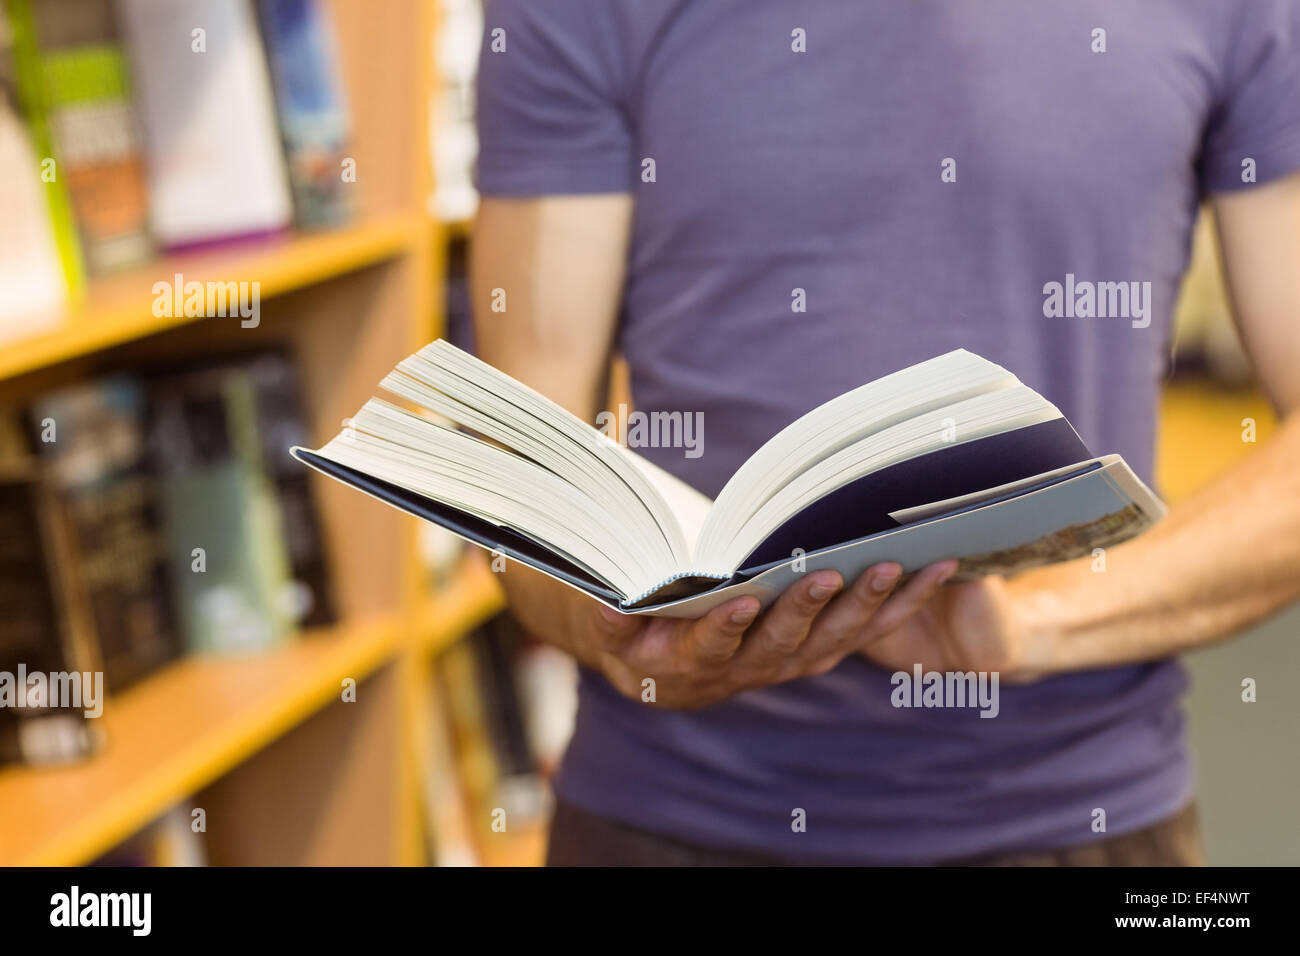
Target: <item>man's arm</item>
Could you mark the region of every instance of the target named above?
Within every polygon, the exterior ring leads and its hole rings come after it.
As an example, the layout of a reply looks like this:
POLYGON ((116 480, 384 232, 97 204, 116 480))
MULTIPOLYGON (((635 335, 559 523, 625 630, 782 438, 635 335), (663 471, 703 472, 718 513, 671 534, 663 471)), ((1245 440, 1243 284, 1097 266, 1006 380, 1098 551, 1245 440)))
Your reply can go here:
MULTIPOLYGON (((1239 329, 1261 385, 1283 419, 1279 433, 1239 466, 1175 509, 1152 532, 1108 554, 1108 571, 1101 576, 1073 569, 1057 572, 1066 584, 1051 603, 1060 661, 1067 667, 1157 657, 1204 645, 1234 634, 1300 597, 1300 173, 1279 181, 1223 195, 1213 200, 1226 279, 1239 329)), ((1055 576, 1047 574, 1025 584, 1053 590, 1055 576)))
POLYGON ((471 289, 479 354, 489 363, 551 398, 589 423, 602 406, 622 293, 633 203, 627 193, 531 199, 484 199, 480 205, 471 252, 471 289))
MULTIPOLYGON (((621 296, 632 211, 632 198, 625 194, 526 199, 482 198, 471 244, 470 285, 478 353, 484 360, 555 401, 585 421, 592 421, 602 402, 621 296)), ((510 604, 524 625, 592 667, 600 666, 593 649, 582 639, 589 603, 575 592, 528 568, 514 568, 500 577, 510 604)))
POLYGON ((1003 670, 1010 679, 1031 679, 1053 673, 1157 659, 1211 643, 1239 632, 1300 597, 1300 173, 1279 181, 1223 196, 1214 201, 1226 275, 1242 337, 1262 385, 1283 418, 1278 434, 1237 467, 1177 507, 1149 533, 1108 551, 1105 573, 1095 573, 1090 558, 1033 570, 1006 581, 994 579, 946 588, 929 610, 905 628, 863 651, 868 658, 885 667, 909 666, 914 660, 941 668, 1003 670))

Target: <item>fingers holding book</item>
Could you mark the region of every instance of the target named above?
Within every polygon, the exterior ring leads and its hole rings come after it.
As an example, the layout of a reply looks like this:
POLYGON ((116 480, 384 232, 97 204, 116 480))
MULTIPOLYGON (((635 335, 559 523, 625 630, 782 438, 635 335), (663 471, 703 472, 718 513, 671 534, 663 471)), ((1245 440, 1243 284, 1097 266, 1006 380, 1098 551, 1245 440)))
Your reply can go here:
POLYGON ((955 570, 954 561, 943 561, 919 571, 894 595, 902 570, 896 563, 875 564, 846 589, 838 572, 814 571, 788 589, 760 616, 757 601, 749 596, 726 602, 696 621, 654 617, 640 624, 610 621, 608 609, 596 610, 602 629, 619 628, 621 641, 603 641, 602 670, 613 685, 626 696, 671 709, 695 709, 717 703, 740 693, 799 678, 827 673, 848 656, 900 626, 924 607, 955 570))

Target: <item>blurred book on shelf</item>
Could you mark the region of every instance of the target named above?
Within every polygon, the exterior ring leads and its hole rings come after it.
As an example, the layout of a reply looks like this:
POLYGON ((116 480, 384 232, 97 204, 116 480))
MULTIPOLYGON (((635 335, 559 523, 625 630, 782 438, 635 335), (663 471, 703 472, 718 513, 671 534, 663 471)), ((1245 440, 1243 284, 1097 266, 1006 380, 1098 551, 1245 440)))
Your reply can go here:
POLYGON ((19 338, 58 326, 69 300, 80 300, 89 279, 150 261, 154 253, 281 233, 293 225, 306 229, 344 226, 355 218, 359 174, 348 155, 351 122, 330 6, 315 0, 220 0, 0 0, 0 193, 6 214, 0 222, 0 278, 7 292, 0 306, 0 340, 19 338))
POLYGON ((468 253, 468 240, 456 239, 447 245, 446 254, 444 338, 466 351, 476 355, 476 345, 469 280, 468 253))
POLYGON ((450 714, 441 690, 434 689, 425 697, 419 718, 422 724, 419 739, 424 740, 427 751, 422 762, 421 789, 428 860, 432 865, 447 867, 479 865, 479 857, 458 772, 450 714))
POLYGON ((145 130, 152 233, 161 246, 172 248, 279 231, 291 225, 292 205, 279 144, 268 73, 250 0, 121 0, 119 5, 145 130))
POLYGON ((54 764, 77 759, 95 751, 103 740, 95 719, 102 713, 104 683, 95 679, 98 668, 75 563, 71 559, 67 520, 34 461, 15 458, 0 462, 0 763, 54 764))
POLYGON ((158 487, 148 461, 145 434, 148 397, 142 383, 121 375, 71 386, 37 398, 27 413, 34 445, 50 483, 71 519, 76 565, 83 579, 109 691, 118 692, 165 663, 180 651, 175 611, 167 592, 164 544, 158 529, 158 487))
POLYGON ((9 20, 0 14, 0 206, 6 211, 0 219, 0 286, 5 293, 0 303, 0 342, 51 326, 66 299, 68 284, 53 228, 47 190, 59 186, 42 184, 42 161, 30 128, 21 120, 12 31, 9 20))
POLYGON ((279 532, 272 486, 261 467, 253 391, 248 378, 237 369, 212 368, 175 375, 151 383, 150 452, 158 483, 169 573, 189 652, 269 650, 288 639, 292 625, 286 600, 289 586, 288 560, 279 532))
POLYGON ((264 650, 284 642, 295 628, 327 625, 335 620, 323 544, 309 478, 286 455, 284 442, 306 433, 293 365, 285 353, 269 352, 151 379, 150 456, 159 478, 170 578, 184 625, 187 649, 194 652, 264 650))
POLYGON ((576 705, 576 671, 570 658, 531 639, 508 612, 502 612, 441 654, 434 664, 436 689, 429 718, 434 749, 426 792, 426 812, 436 863, 467 862, 467 848, 472 848, 475 862, 486 863, 516 859, 506 847, 517 837, 530 842, 545 829, 553 803, 548 780, 571 733, 576 705))
MULTIPOLYGON (((46 329, 55 324, 58 311, 66 301, 67 289, 38 179, 6 176, 0 186, 5 214, 0 220, 0 288, 4 289, 3 301, 0 305, 0 342, 46 329)), ((25 130, 0 95, 0 169, 37 166, 36 156, 25 130)))
POLYGON ((159 475, 171 581, 182 616, 187 649, 193 652, 264 650, 282 643, 296 628, 326 626, 336 620, 322 534, 310 479, 288 459, 283 442, 307 433, 294 366, 286 352, 271 351, 209 363, 147 380, 151 401, 149 445, 154 471, 159 475))
POLYGON ((346 168, 350 121, 338 72, 338 56, 333 27, 318 0, 259 0, 258 6, 280 122, 280 130, 292 191, 296 226, 305 229, 343 225, 352 218, 356 170, 346 168))
POLYGON ((483 41, 483 0, 443 0, 441 21, 436 36, 436 60, 439 72, 434 85, 434 98, 431 104, 430 149, 433 158, 435 191, 430 200, 430 214, 445 222, 459 222, 473 218, 478 202, 478 195, 473 183, 473 166, 477 156, 478 144, 474 123, 474 86, 480 47, 483 41))
POLYGON ((68 248, 69 269, 83 268, 93 276, 141 263, 153 253, 148 230, 142 151, 125 52, 116 27, 113 5, 99 0, 10 0, 17 58, 26 111, 44 157, 52 161, 40 170, 47 185, 66 191, 66 207, 63 192, 52 192, 56 229, 68 230, 67 246, 79 243, 76 254, 68 248))
POLYGON ((287 352, 277 349, 207 362, 182 371, 122 373, 66 387, 34 398, 25 411, 26 429, 0 418, 0 521, 13 533, 2 558, 9 569, 0 592, 0 644, 7 658, 35 669, 36 649, 68 646, 78 634, 102 669, 109 693, 119 693, 184 653, 261 650, 280 644, 296 630, 335 623, 336 607, 312 480, 284 451, 307 431, 294 366, 287 352))
POLYGON ((326 627, 338 620, 312 476, 285 451, 305 440, 308 432, 297 369, 287 352, 276 350, 252 355, 230 371, 246 377, 252 389, 255 419, 254 430, 259 444, 258 465, 273 486, 280 536, 287 553, 289 578, 284 601, 294 625, 301 628, 326 627))

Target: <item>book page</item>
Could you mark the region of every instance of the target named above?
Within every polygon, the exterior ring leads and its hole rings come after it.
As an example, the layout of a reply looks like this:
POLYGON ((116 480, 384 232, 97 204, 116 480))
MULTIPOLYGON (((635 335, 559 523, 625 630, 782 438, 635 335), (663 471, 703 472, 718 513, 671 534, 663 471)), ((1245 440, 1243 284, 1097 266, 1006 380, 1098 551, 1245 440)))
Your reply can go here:
POLYGON ((693 557, 702 527, 713 505, 712 500, 685 482, 626 447, 619 445, 620 451, 641 473, 662 497, 675 517, 693 557))

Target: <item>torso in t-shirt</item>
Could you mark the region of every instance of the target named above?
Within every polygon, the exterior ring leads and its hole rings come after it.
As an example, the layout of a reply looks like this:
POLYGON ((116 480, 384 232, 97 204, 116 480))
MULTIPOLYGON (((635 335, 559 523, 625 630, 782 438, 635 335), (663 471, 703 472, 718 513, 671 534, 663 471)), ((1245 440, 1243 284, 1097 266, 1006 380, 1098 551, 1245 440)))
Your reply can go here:
MULTIPOLYGON (((480 188, 485 195, 516 196, 631 191, 637 203, 620 337, 638 410, 702 413, 702 455, 675 448, 636 449, 711 496, 764 440, 814 406, 874 378, 959 347, 1005 366, 1063 410, 1094 454, 1118 453, 1150 481, 1159 389, 1168 364, 1171 318, 1198 204, 1206 192, 1250 187, 1300 167, 1300 19, 1294 2, 904 2, 792 4, 770 0, 667 2, 648 0, 495 0, 488 8, 480 85, 480 188), (504 30, 505 50, 492 52, 494 29, 504 30)), ((1174 661, 1053 677, 1027 686, 1002 686, 996 719, 969 708, 896 708, 890 674, 853 657, 828 674, 749 693, 698 712, 670 712, 620 697, 598 674, 583 673, 576 733, 556 783, 560 796, 587 810, 684 840, 824 861, 923 862, 1084 843, 1168 818, 1192 797, 1192 778, 1178 702, 1186 680, 1174 661)))

